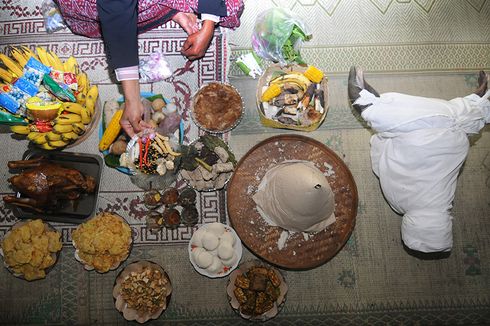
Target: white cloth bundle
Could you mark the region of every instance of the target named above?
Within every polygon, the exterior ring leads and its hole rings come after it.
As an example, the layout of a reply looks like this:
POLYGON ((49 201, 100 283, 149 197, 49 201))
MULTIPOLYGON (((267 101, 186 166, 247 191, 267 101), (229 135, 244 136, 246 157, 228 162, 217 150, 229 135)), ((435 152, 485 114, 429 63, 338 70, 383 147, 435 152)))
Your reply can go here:
POLYGON ((413 96, 397 93, 385 93, 378 97, 363 89, 354 104, 364 105, 372 104, 362 112, 362 116, 377 133, 371 137, 371 156, 373 171, 379 178, 382 190, 388 202, 395 211, 403 215, 401 234, 405 245, 414 250, 425 252, 450 251, 452 247, 452 217, 450 213, 455 192, 458 173, 466 158, 469 148, 468 134, 477 134, 485 124, 490 122, 490 90, 482 98, 475 94, 462 98, 457 98, 450 101, 413 96))

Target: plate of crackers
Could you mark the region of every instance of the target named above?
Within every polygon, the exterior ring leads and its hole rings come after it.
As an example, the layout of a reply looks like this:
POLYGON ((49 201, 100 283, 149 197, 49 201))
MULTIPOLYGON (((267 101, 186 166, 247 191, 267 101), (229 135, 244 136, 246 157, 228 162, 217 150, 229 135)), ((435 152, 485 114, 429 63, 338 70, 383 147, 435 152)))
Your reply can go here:
POLYGON ((102 212, 77 227, 72 234, 72 242, 75 249, 75 257, 79 262, 83 264, 85 269, 90 271, 95 270, 100 273, 104 273, 117 268, 129 255, 133 242, 132 235, 132 231, 128 223, 120 216, 114 213, 108 212, 102 212))
POLYGON ((41 279, 45 278, 47 273, 53 268, 57 260, 62 247, 61 239, 61 234, 50 225, 44 222, 40 218, 35 220, 23 220, 16 223, 11 228, 5 235, 2 241, 0 252, 4 259, 4 266, 15 276, 30 281, 41 279))

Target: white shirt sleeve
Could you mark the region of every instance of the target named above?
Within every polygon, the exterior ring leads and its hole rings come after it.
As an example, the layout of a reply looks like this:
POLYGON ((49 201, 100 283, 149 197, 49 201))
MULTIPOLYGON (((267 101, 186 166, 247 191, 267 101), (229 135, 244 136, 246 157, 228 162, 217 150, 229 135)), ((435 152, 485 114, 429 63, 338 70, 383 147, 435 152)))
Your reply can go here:
POLYGON ((201 19, 204 20, 210 20, 216 23, 219 23, 220 19, 220 17, 215 15, 210 14, 206 14, 205 13, 201 14, 201 19))

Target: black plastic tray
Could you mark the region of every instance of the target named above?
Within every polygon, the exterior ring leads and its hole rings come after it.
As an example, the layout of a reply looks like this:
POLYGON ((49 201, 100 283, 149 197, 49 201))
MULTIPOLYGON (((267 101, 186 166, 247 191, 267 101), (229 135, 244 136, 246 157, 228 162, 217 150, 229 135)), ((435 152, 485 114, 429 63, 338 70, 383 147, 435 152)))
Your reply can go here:
MULTIPOLYGON (((36 150, 32 149, 27 151, 23 154, 23 160, 33 159, 42 156, 51 161, 64 167, 77 169, 84 175, 92 176, 96 181, 96 187, 94 193, 90 194, 82 194, 80 198, 73 203, 70 201, 65 201, 57 211, 40 213, 22 207, 12 206, 13 213, 17 218, 28 219, 40 218, 47 221, 51 221, 67 223, 81 223, 96 213, 99 190, 103 166, 103 160, 98 155, 66 152, 36 150)), ((22 195, 18 191, 16 195, 19 199, 22 195)), ((13 173, 20 173, 20 170, 12 170, 13 173)))

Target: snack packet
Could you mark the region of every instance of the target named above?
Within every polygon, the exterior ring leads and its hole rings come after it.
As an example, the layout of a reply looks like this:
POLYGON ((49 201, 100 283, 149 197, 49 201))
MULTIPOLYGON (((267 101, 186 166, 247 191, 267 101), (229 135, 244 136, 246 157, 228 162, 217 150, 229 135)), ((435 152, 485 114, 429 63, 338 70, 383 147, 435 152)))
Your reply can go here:
POLYGON ((50 68, 44 65, 39 61, 33 57, 31 57, 27 62, 23 70, 23 77, 33 84, 39 87, 42 81, 44 74, 49 74, 50 70, 50 68))
MULTIPOLYGON (((24 118, 14 115, 6 111, 2 110, 0 110, 0 124, 9 125, 26 125, 29 123, 24 118)), ((4 93, 0 93, 0 98, 1 96, 4 93)))
POLYGON ((65 101, 76 102, 76 98, 72 91, 65 85, 63 84, 58 84, 50 75, 46 74, 45 74, 43 78, 43 82, 45 87, 55 96, 59 99, 63 101, 65 101), (64 85, 66 88, 62 87, 64 85))

